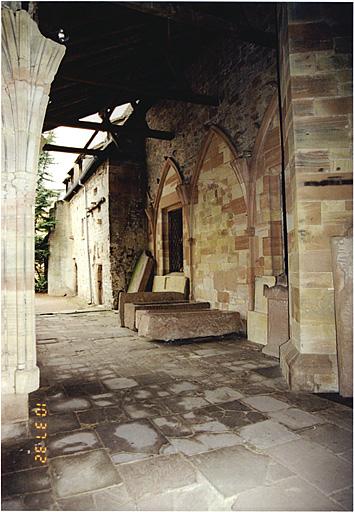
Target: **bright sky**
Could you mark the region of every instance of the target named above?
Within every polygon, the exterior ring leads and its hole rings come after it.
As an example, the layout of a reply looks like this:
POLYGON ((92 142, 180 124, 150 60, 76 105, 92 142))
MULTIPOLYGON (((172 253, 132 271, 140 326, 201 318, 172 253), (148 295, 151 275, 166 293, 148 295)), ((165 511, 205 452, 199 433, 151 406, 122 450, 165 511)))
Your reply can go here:
MULTIPOLYGON (((47 183, 48 188, 59 190, 66 190, 63 181, 73 165, 79 154, 56 152, 50 152, 55 162, 48 168, 48 172, 51 176, 53 181, 47 183)), ((94 131, 88 130, 64 127, 59 127, 53 130, 55 137, 53 144, 63 146, 83 148, 94 131)), ((126 104, 115 108, 111 116, 112 121, 124 115, 126 110, 129 114, 130 105, 126 104)), ((106 139, 106 132, 99 132, 94 139, 90 146, 92 147, 106 139)), ((81 119, 83 120, 101 122, 99 115, 95 114, 81 119)))

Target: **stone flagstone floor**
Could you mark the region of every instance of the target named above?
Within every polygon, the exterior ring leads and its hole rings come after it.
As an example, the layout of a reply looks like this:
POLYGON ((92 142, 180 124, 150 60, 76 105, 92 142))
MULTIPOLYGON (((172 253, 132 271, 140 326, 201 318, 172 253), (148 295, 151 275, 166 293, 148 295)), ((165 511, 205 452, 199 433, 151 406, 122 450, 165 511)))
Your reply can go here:
POLYGON ((41 388, 30 395, 30 430, 28 436, 2 447, 2 509, 7 510, 297 510, 352 510, 352 409, 314 395, 289 392, 275 360, 262 354, 261 347, 237 337, 182 345, 160 343, 137 337, 135 333, 119 327, 118 315, 111 310, 37 316, 38 359, 41 370, 41 388), (37 402, 45 403, 49 413, 46 418, 48 435, 46 441, 48 460, 44 465, 34 459, 36 408, 37 402))

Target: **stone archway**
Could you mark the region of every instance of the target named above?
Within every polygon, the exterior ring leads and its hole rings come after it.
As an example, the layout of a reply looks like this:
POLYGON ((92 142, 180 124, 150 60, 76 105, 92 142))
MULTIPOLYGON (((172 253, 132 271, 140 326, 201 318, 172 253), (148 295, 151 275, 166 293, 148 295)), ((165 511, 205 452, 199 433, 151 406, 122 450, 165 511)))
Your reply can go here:
POLYGON ((249 248, 247 194, 247 168, 238 157, 234 146, 225 134, 218 128, 213 126, 209 131, 202 147, 192 180, 191 205, 191 267, 192 297, 197 300, 208 300, 213 307, 225 310, 238 310, 242 317, 246 319, 248 306, 248 282, 249 248))
MULTIPOLYGON (((167 158, 162 171, 158 190, 154 205, 153 230, 153 236, 154 254, 157 266, 157 275, 162 275, 170 272, 169 263, 168 224, 168 213, 174 211, 181 209, 183 220, 183 238, 185 239, 186 227, 186 223, 184 209, 184 205, 179 192, 179 188, 182 184, 182 179, 176 162, 172 158, 167 158)), ((183 241, 183 246, 185 246, 185 240, 183 241)))

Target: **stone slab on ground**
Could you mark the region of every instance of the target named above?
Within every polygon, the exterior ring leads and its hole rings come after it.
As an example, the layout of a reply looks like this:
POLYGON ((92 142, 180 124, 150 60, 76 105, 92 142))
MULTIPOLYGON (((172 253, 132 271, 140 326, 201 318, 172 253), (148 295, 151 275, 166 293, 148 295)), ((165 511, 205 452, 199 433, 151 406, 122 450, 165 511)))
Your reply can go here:
POLYGON ((76 494, 105 488, 120 483, 121 479, 105 450, 102 449, 70 456, 66 457, 58 457, 50 461, 50 467, 53 478, 53 485, 56 495, 61 498, 76 494))
POLYGON ((330 499, 315 488, 296 476, 292 476, 275 483, 269 486, 262 486, 240 493, 236 500, 232 506, 232 510, 237 511, 328 511, 341 510, 341 507, 336 504, 330 499))
POLYGON ((121 292, 119 296, 119 313, 120 317, 121 327, 125 327, 125 321, 124 314, 125 304, 130 303, 147 303, 158 302, 163 303, 174 302, 180 300, 184 300, 185 298, 184 294, 179 292, 143 292, 131 293, 121 292))
POLYGON ((221 336, 240 332, 242 328, 239 312, 228 312, 216 310, 201 310, 199 311, 167 312, 147 312, 141 317, 138 334, 149 338, 166 341, 171 340, 215 336, 221 336))
POLYGON ((259 449, 263 449, 295 440, 299 438, 298 436, 287 429, 287 428, 272 420, 268 420, 241 428, 239 433, 244 440, 259 449))
POLYGON ((180 302, 173 302, 166 304, 160 303, 156 304, 144 305, 139 304, 129 303, 125 305, 125 311, 124 315, 125 319, 125 326, 132 330, 137 330, 139 325, 140 319, 144 311, 180 311, 178 310, 186 311, 191 310, 210 309, 210 302, 194 302, 182 301, 180 302))
POLYGON ((318 488, 327 495, 352 485, 352 465, 341 459, 328 450, 318 444, 300 439, 292 442, 273 447, 268 449, 267 453, 306 480, 318 488))
POLYGON ((155 495, 175 489, 179 489, 197 483, 197 472, 191 464, 185 460, 178 454, 174 454, 169 456, 162 456, 142 461, 135 462, 128 464, 124 464, 119 467, 119 471, 126 485, 128 490, 134 498, 139 500, 145 496, 155 495))
POLYGON ((226 498, 233 496, 243 491, 263 484, 266 480, 270 458, 264 455, 253 452, 242 446, 233 446, 235 447, 224 448, 197 455, 191 457, 192 462, 198 469, 217 490, 226 498))

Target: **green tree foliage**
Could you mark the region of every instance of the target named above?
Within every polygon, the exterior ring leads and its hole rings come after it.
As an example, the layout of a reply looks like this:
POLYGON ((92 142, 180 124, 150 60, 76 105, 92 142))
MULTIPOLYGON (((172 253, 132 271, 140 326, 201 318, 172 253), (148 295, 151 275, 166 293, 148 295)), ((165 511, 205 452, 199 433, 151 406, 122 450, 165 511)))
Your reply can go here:
MULTIPOLYGON (((58 194, 47 187, 49 181, 52 181, 48 173, 48 168, 53 162, 52 156, 46 151, 42 151, 39 158, 37 182, 35 202, 35 290, 38 292, 47 292, 47 271, 49 251, 49 234, 55 223, 52 210, 51 209, 58 194)), ((47 143, 51 143, 55 140, 52 132, 47 138, 47 143)))

